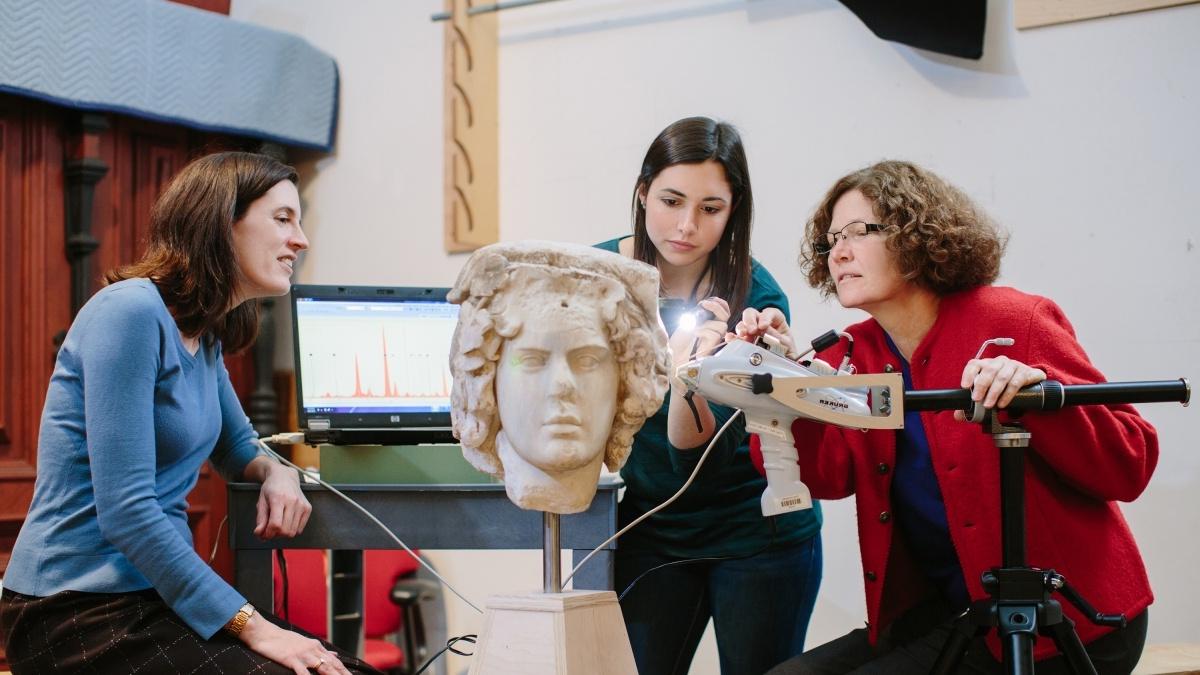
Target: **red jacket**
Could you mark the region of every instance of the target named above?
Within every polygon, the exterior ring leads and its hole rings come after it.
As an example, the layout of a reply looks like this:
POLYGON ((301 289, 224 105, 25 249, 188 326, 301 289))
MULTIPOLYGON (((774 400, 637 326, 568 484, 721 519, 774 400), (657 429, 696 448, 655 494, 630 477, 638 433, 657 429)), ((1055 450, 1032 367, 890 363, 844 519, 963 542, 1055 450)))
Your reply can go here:
MULTIPOLYGON (((1031 450, 1026 456, 1027 565, 1056 569, 1101 612, 1137 615, 1153 600, 1141 555, 1115 501, 1131 501, 1145 489, 1158 459, 1157 434, 1130 405, 1067 407, 1055 412, 1025 414, 1020 420, 1032 434, 1031 450)), ((802 478, 817 499, 840 499, 855 494, 870 640, 927 592, 928 586, 891 519, 891 481, 897 432, 884 430, 861 432, 798 419, 793 426, 802 478)), ((1014 337, 1013 347, 990 347, 985 356, 1004 355, 1045 371, 1048 378, 1067 384, 1103 382, 1103 375, 1090 363, 1061 309, 1050 300, 1003 287, 982 287, 942 298, 936 322, 912 355, 910 369, 915 390, 958 388, 964 367, 987 338, 1014 337)), ((989 436, 978 425, 955 421, 952 412, 921 412, 935 473, 946 507, 949 529, 972 600, 985 598, 980 572, 1001 564, 1001 545, 998 454, 989 436)), ((879 324, 872 319, 847 328, 855 340, 853 362, 860 373, 879 373, 900 367, 879 324)), ((1058 597, 1085 644, 1110 631, 1086 620, 1064 598, 1058 597)), ((845 341, 819 355, 836 365, 844 354, 845 341)), ((1039 660, 1056 652, 1051 640, 1039 639, 1035 655, 1039 660)), ((752 455, 761 472, 761 456, 756 438, 752 440, 752 455)), ((997 656, 999 645, 992 631, 988 644, 997 656)))

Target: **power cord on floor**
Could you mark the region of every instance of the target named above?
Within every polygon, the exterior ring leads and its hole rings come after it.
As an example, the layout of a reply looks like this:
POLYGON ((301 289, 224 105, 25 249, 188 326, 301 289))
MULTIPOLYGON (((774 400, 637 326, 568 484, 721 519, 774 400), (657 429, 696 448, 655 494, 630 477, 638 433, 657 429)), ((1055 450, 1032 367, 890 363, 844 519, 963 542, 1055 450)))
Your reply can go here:
POLYGON ((476 611, 482 614, 482 610, 456 589, 417 553, 400 539, 396 534, 366 509, 312 472, 298 466, 280 455, 266 444, 273 443, 288 445, 303 442, 303 434, 298 432, 273 435, 264 439, 257 439, 259 444, 268 454, 286 465, 295 469, 308 478, 322 486, 345 501, 363 514, 386 533, 396 543, 411 555, 449 590, 476 611))
POLYGON ((419 675, 427 670, 440 656, 448 651, 461 656, 473 656, 474 652, 464 652, 454 648, 454 645, 461 641, 475 644, 477 639, 477 634, 469 634, 461 636, 455 637, 448 640, 447 645, 432 656, 413 674, 419 675))

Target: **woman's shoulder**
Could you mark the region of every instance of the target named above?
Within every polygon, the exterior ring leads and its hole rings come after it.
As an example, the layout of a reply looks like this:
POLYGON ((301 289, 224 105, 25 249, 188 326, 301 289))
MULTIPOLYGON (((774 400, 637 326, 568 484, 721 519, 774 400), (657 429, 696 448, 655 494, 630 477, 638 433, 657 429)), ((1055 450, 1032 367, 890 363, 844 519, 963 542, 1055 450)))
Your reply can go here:
POLYGON ((629 240, 632 244, 632 235, 625 235, 595 244, 594 247, 603 250, 620 253, 623 253, 622 249, 622 242, 629 240))
POLYGON ((112 322, 118 322, 126 326, 131 322, 157 322, 171 318, 154 283, 145 278, 134 278, 120 281, 104 287, 89 300, 80 311, 79 317, 94 322, 98 320, 112 322))
POLYGON ((779 286, 777 282, 773 276, 761 262, 756 258, 751 257, 751 274, 752 282, 757 283, 769 284, 775 287, 779 286))
POLYGON ((757 259, 751 258, 751 271, 750 288, 746 304, 748 306, 761 308, 768 306, 776 306, 782 309, 787 313, 788 307, 787 297, 780 285, 770 272, 757 259))
POLYGON ((1046 297, 1025 292, 1011 287, 986 285, 974 288, 947 296, 943 301, 948 309, 967 309, 995 314, 1027 316, 1037 308, 1048 303, 1053 305, 1053 301, 1046 297))

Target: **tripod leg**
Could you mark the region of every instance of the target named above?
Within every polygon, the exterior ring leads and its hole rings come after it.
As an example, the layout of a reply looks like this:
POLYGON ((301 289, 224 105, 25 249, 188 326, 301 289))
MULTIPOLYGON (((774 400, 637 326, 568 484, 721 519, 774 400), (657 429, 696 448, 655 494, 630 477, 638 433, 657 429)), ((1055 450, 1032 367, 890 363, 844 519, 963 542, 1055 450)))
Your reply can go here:
POLYGON ((1070 618, 1063 616, 1061 621, 1042 627, 1043 632, 1048 633, 1062 654, 1070 669, 1075 675, 1098 675, 1096 670, 1074 628, 1074 623, 1070 618))
POLYGON ((985 627, 976 627, 969 611, 955 620, 954 626, 933 667, 930 671, 931 675, 951 675, 956 671, 965 655, 971 639, 987 631, 985 627))

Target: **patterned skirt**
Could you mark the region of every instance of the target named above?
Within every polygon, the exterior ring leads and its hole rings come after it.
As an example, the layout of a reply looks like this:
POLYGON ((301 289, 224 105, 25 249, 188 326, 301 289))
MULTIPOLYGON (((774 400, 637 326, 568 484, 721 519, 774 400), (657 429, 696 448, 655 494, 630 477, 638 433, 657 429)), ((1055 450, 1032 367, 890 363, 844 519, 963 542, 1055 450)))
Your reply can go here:
MULTIPOLYGON (((159 675, 218 673, 290 675, 293 671, 250 650, 241 641, 221 630, 207 641, 185 624, 153 590, 114 594, 66 591, 45 598, 23 595, 4 588, 0 603, 0 645, 4 646, 13 675, 56 675, 69 673, 108 674, 141 673, 159 675)), ((381 675, 376 669, 326 643, 326 647, 337 653, 350 672, 381 675)), ((307 635, 265 612, 260 615, 282 627, 307 635)))

